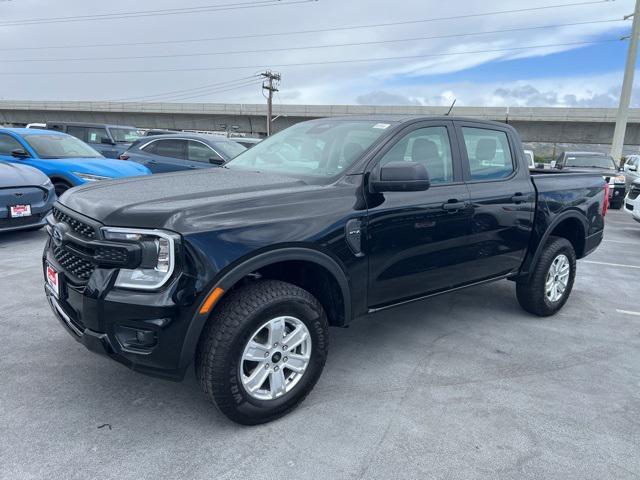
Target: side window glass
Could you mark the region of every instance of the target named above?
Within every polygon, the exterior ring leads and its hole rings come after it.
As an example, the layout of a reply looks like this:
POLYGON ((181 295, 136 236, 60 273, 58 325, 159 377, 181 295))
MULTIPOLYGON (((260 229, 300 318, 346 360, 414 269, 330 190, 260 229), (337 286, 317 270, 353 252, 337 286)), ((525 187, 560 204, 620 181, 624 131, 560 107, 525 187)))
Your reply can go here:
POLYGON ((156 149, 159 142, 157 141, 155 142, 151 142, 139 150, 141 150, 147 153, 154 154, 156 153, 156 149))
POLYGON ((510 147, 506 133, 501 131, 477 128, 463 127, 462 130, 465 145, 470 166, 470 172, 471 180, 491 180, 509 177, 513 173, 514 169, 510 147))
POLYGON ((18 149, 24 149, 24 147, 15 139, 8 135, 4 134, 0 134, 0 155, 11 156, 11 151, 18 149))
POLYGON ((432 184, 452 183, 453 179, 453 166, 450 141, 446 127, 425 127, 410 132, 394 145, 383 157, 380 162, 381 166, 389 162, 410 161, 423 164, 427 170, 432 184))
POLYGON ((209 163, 210 159, 218 156, 211 148, 201 143, 193 141, 188 141, 188 153, 187 158, 191 161, 193 161, 205 163, 209 163))
POLYGON ((110 141, 110 139, 105 128, 87 128, 87 137, 85 141, 92 143, 101 143, 104 138, 110 141))
POLYGON ((85 127, 69 126, 67 127, 67 131, 66 133, 75 137, 81 140, 86 141, 86 133, 87 129, 85 127))
POLYGON ((155 152, 154 153, 160 156, 179 159, 184 159, 183 146, 184 141, 170 139, 172 140, 160 140, 156 142, 155 152))

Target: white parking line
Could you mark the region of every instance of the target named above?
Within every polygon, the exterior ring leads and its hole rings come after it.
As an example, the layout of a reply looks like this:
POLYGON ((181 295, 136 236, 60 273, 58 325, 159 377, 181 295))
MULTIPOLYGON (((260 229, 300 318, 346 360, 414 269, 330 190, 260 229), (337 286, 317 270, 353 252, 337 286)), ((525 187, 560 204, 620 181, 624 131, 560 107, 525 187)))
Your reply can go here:
POLYGON ((603 239, 603 242, 608 242, 621 244, 632 245, 639 245, 639 243, 635 242, 623 241, 617 240, 603 239))
POLYGON ((640 269, 640 266, 634 265, 629 265, 613 263, 602 262, 586 260, 581 260, 582 263, 610 266, 617 267, 629 268, 640 269))
POLYGON ((616 309, 616 312, 619 313, 636 316, 640 316, 640 312, 631 311, 616 309))

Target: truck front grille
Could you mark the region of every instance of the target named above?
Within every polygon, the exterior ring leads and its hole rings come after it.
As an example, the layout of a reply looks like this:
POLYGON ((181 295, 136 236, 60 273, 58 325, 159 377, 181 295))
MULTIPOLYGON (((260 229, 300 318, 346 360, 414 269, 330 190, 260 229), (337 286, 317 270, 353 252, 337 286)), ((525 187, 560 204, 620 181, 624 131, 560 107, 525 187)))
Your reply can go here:
POLYGON ((57 208, 55 206, 53 209, 53 215, 56 221, 65 223, 69 225, 73 231, 84 237, 88 239, 96 239, 96 231, 92 226, 85 223, 66 214, 57 208))
POLYGON ((85 260, 63 246, 57 246, 53 245, 53 255, 55 259, 65 271, 65 272, 82 281, 87 281, 96 267, 90 262, 85 260))

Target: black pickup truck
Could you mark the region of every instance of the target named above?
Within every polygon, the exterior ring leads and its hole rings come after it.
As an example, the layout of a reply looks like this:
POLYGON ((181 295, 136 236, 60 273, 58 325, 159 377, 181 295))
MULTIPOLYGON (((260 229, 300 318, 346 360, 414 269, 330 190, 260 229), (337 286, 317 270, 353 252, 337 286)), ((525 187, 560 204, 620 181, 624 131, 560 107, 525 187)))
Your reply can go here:
POLYGON ((609 204, 611 209, 619 209, 622 207, 626 193, 626 177, 610 155, 597 152, 561 152, 554 164, 554 168, 566 171, 599 173, 609 185, 609 204))
POLYGON ((264 423, 289 412, 310 392, 322 372, 328 350, 328 326, 345 326, 356 317, 459 288, 502 279, 514 280, 518 300, 525 310, 539 316, 554 315, 569 298, 576 272, 576 259, 590 254, 601 242, 607 205, 607 186, 599 174, 529 170, 518 135, 512 127, 500 123, 450 118, 348 118, 316 120, 297 124, 250 149, 220 168, 98 183, 69 190, 56 205, 47 227, 50 236, 43 255, 46 296, 56 316, 71 334, 87 347, 143 373, 179 380, 192 363, 203 389, 226 416, 242 424, 264 423))

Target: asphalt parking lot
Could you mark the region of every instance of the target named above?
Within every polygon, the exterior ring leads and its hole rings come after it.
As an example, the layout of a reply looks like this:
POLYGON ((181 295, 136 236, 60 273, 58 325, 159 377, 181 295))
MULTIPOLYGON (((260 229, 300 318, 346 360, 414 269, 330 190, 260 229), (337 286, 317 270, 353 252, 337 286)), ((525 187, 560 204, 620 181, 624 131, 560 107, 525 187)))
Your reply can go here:
POLYGON ((43 296, 40 263, 44 231, 0 236, 0 479, 83 479, 96 478, 179 479, 340 479, 493 478, 630 479, 640 477, 640 309, 635 288, 640 266, 635 250, 640 244, 640 226, 619 210, 607 215, 606 239, 596 253, 579 263, 577 281, 567 306, 555 317, 540 320, 521 311, 516 301, 513 284, 507 281, 468 289, 359 320, 348 329, 333 329, 328 364, 316 388, 300 408, 281 420, 259 427, 241 427, 229 421, 202 395, 191 371, 181 384, 148 378, 91 353, 75 342, 53 317, 43 296))

